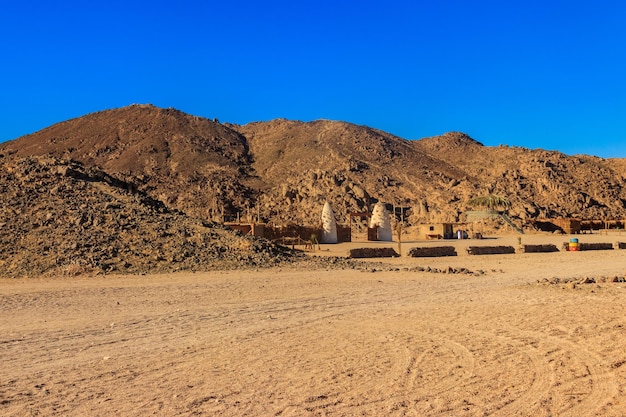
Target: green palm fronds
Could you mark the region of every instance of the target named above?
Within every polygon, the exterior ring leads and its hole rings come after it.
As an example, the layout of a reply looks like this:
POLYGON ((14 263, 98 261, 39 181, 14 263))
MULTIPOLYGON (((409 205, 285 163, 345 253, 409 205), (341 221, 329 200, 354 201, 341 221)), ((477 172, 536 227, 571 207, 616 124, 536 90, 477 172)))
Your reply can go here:
POLYGON ((510 200, 505 197, 500 196, 491 194, 489 195, 476 197, 471 199, 467 202, 468 205, 474 207, 483 207, 490 210, 493 210, 497 208, 507 209, 510 208, 511 204, 510 200))

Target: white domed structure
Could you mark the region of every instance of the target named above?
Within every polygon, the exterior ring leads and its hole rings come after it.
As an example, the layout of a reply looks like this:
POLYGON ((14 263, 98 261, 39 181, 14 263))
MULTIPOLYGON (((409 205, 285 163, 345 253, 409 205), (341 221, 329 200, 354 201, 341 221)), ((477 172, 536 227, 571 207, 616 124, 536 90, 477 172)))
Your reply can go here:
POLYGON ((332 243, 330 244, 338 243, 337 230, 336 222, 332 208, 329 202, 326 202, 323 208, 322 213, 322 230, 321 243, 332 243))
POLYGON ((392 241, 392 231, 390 219, 390 213, 386 210, 385 206, 382 202, 378 202, 374 207, 370 223, 370 228, 378 227, 377 232, 377 239, 380 241, 392 241))

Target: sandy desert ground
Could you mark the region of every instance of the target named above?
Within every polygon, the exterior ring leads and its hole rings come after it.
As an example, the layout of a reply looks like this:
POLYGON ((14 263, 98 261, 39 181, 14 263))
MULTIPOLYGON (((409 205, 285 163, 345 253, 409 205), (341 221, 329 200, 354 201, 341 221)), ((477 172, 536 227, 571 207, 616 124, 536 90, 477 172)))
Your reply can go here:
MULTIPOLYGON (((20 280, 0 280, 0 416, 576 416, 626 416, 626 283, 602 281, 601 277, 625 276, 626 268, 625 250, 470 256, 462 251, 469 244, 517 244, 515 236, 491 240, 445 242, 459 246, 459 256, 447 258, 398 258, 384 261, 397 266, 397 270, 372 272, 375 267, 358 270, 302 270, 297 268, 149 276, 109 276, 20 280), (465 268, 477 274, 450 274, 408 271, 405 267, 465 268), (593 277, 599 281, 592 284, 556 283, 555 276, 563 280, 593 277)), ((567 236, 523 236, 524 243, 563 243, 567 236)), ((581 242, 614 242, 626 236, 579 235, 581 242)), ((325 245, 316 255, 345 255, 348 245, 325 245)), ((404 252, 418 243, 403 243, 404 252)), ((439 245, 443 242, 421 242, 425 245, 439 245)))

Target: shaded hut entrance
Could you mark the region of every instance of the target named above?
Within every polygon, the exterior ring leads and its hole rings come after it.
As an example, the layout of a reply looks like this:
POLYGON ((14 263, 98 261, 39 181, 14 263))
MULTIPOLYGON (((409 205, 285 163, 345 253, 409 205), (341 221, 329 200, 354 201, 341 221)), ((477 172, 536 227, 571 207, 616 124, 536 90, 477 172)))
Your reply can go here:
MULTIPOLYGON (((364 241, 369 240, 370 234, 369 223, 371 215, 368 213, 350 213, 349 217, 350 219, 350 232, 352 241, 364 241)), ((375 231, 374 234, 375 237, 375 231)))

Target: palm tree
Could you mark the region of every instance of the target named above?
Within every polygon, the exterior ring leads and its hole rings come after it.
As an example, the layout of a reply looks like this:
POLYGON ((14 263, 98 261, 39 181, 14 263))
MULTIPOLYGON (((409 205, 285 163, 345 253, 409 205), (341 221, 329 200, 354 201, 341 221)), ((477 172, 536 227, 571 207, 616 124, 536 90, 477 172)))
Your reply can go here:
POLYGON ((511 204, 510 200, 508 198, 496 195, 490 194, 489 195, 476 197, 469 200, 467 203, 469 206, 476 207, 476 206, 485 208, 490 210, 494 210, 497 208, 507 209, 510 208, 511 204))

